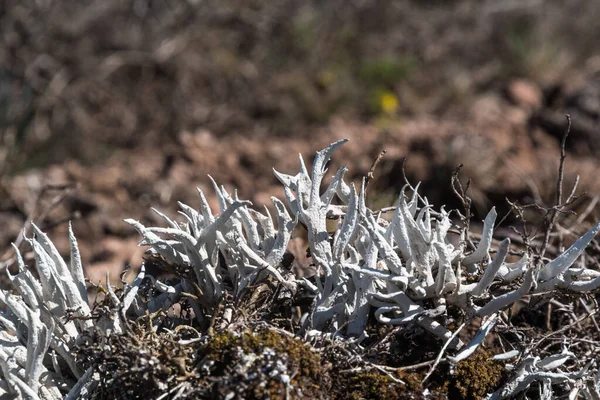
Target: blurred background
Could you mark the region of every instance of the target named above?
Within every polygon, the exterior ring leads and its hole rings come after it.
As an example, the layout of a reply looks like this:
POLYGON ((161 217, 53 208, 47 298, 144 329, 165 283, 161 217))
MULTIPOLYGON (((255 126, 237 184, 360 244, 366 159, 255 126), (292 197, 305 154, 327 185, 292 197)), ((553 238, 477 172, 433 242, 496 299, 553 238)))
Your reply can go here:
POLYGON ((402 164, 410 181, 423 181, 422 191, 436 205, 459 206, 449 189, 452 171, 462 162, 461 177, 471 179, 476 218, 480 220, 494 203, 502 215, 510 209, 504 199, 553 205, 559 158, 559 144, 566 127, 565 113, 572 115, 565 183, 567 192, 580 174, 580 190, 588 193, 580 202, 584 219, 597 220, 600 157, 600 1, 507 0, 469 1, 281 0, 277 1, 239 0, 104 0, 100 1, 8 0, 0 1, 0 269, 12 265, 11 241, 24 248, 19 237, 31 220, 50 233, 62 252, 68 253, 67 220, 72 220, 90 278, 97 282, 109 269, 114 279, 127 263, 138 264, 143 250, 136 248, 138 234, 121 220, 131 217, 146 223, 161 223, 150 210, 151 205, 172 216, 179 200, 197 207, 196 186, 213 196, 208 174, 258 207, 283 193, 271 169, 294 174, 298 169, 298 152, 310 163, 315 151, 338 139, 352 139, 334 158, 333 169, 347 162, 350 178, 359 183, 381 150, 388 151, 376 169, 369 196, 370 207, 391 206, 403 184, 402 164))

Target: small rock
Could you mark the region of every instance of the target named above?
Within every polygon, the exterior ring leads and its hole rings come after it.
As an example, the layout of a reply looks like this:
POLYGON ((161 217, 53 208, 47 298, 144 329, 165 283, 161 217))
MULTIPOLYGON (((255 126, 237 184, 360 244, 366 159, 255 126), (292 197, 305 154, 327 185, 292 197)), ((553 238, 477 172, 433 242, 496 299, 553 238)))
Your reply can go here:
POLYGON ((510 100, 521 107, 525 107, 529 109, 537 109, 541 107, 543 99, 543 95, 541 90, 537 85, 530 81, 521 79, 517 79, 510 83, 507 89, 507 93, 510 100))

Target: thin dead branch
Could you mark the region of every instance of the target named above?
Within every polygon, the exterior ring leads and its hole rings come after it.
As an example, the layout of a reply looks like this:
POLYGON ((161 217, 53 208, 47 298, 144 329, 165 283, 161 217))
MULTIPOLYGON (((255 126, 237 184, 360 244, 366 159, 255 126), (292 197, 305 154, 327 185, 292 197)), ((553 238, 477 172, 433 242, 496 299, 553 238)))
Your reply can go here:
POLYGON ((367 173, 365 181, 365 198, 367 198, 369 183, 374 179, 374 175, 376 168, 387 152, 386 150, 382 150, 373 162, 368 172, 367 173))

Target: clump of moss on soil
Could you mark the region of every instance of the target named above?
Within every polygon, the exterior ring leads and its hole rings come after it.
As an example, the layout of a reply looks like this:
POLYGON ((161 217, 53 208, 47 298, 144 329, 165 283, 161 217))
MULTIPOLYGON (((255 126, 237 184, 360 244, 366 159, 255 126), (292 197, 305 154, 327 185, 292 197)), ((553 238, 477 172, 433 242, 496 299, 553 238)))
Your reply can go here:
POLYGON ((434 374, 431 380, 424 387, 422 383, 425 373, 409 372, 398 370, 394 376, 402 380, 404 384, 395 382, 390 376, 374 371, 356 374, 347 379, 344 385, 346 389, 345 393, 339 393, 334 396, 335 400, 390 399, 420 399, 425 398, 423 392, 425 388, 429 389, 429 394, 427 398, 434 399, 465 400, 479 400, 484 398, 499 387, 505 377, 505 370, 502 363, 490 360, 491 354, 481 349, 466 360, 459 362, 451 374, 447 366, 440 366, 434 374))
POLYGON ((189 397, 203 399, 224 398, 233 399, 265 399, 296 398, 327 399, 331 388, 328 372, 322 364, 322 356, 308 344, 281 331, 265 328, 255 332, 246 327, 242 333, 227 331, 203 337, 193 328, 184 325, 157 333, 147 321, 129 324, 125 333, 105 336, 93 330, 87 334, 78 346, 78 359, 85 368, 91 367, 102 379, 92 395, 97 399, 110 399, 115 398, 134 399, 155 398, 181 386, 189 397))
POLYGON ((450 399, 458 399, 477 400, 485 398, 486 395, 494 391, 500 386, 505 374, 505 370, 504 366, 501 362, 490 360, 491 355, 487 350, 480 349, 467 359, 458 363, 453 374, 449 374, 446 389, 450 399))
POLYGON ((346 379, 338 392, 333 395, 334 400, 351 400, 374 399, 387 400, 410 399, 418 399, 422 398, 420 380, 416 374, 408 373, 398 373, 397 377, 405 383, 399 383, 395 381, 389 376, 372 369, 371 371, 355 374, 346 379))
POLYGON ((393 381, 389 376, 374 372, 369 372, 354 375, 348 380, 346 388, 346 393, 338 393, 334 399, 341 399, 354 400, 369 399, 393 400, 402 398, 406 391, 405 385, 393 381))
POLYGON ((240 334, 229 332, 215 334, 201 350, 201 356, 206 361, 202 363, 213 383, 212 388, 213 395, 218 397, 232 395, 236 398, 252 399, 277 398, 325 398, 329 385, 327 372, 321 363, 321 355, 300 340, 271 329, 264 329, 256 333, 248 330, 240 334))
POLYGON ((498 388, 506 376, 503 363, 490 360, 490 352, 480 349, 472 356, 456 365, 452 374, 447 364, 439 365, 427 383, 421 384, 427 368, 404 372, 401 367, 435 357, 438 343, 417 330, 397 333, 389 344, 370 361, 398 369, 387 374, 352 359, 354 352, 343 342, 326 344, 319 350, 288 332, 265 323, 218 331, 210 335, 203 335, 191 326, 181 325, 165 329, 156 326, 167 326, 163 316, 147 316, 127 325, 124 334, 105 336, 92 330, 79 342, 78 361, 85 368, 91 367, 102 379, 92 396, 97 399, 121 398, 126 399, 154 398, 182 387, 187 397, 203 399, 221 398, 234 399, 323 399, 346 400, 375 399, 424 399, 424 390, 429 389, 429 399, 481 399, 498 388), (259 326, 254 331, 250 326, 259 326))

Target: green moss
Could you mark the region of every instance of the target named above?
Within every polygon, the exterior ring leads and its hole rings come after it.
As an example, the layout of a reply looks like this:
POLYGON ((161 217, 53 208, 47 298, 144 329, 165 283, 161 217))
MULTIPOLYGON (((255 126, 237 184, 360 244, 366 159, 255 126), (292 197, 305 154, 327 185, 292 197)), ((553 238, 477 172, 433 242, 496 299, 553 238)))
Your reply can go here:
POLYGON ((230 332, 225 332, 213 336, 204 348, 203 351, 209 359, 215 361, 215 363, 220 364, 226 362, 227 358, 234 347, 238 343, 239 339, 230 332))
POLYGON ((370 399, 393 400, 406 398, 410 391, 405 384, 397 383, 388 376, 377 372, 367 372, 352 376, 346 384, 334 398, 339 399, 357 400, 366 399, 370 399))
POLYGON ((502 379, 505 370, 503 364, 497 361, 490 360, 491 355, 486 351, 480 349, 473 355, 467 359, 458 363, 454 374, 449 376, 447 388, 450 399, 471 399, 473 400, 485 398, 486 394, 493 392, 499 385, 502 379))
POLYGON ((248 332, 236 337, 232 332, 222 333, 214 336, 206 347, 208 357, 219 363, 223 363, 230 359, 232 353, 238 347, 242 349, 245 353, 262 353, 265 349, 269 348, 273 350, 277 353, 282 353, 286 354, 292 367, 298 368, 298 376, 304 376, 317 377, 321 371, 320 357, 312 351, 310 346, 304 343, 298 339, 283 335, 271 330, 264 330, 256 334, 248 332))
POLYGON ((415 392, 419 391, 419 392, 423 389, 422 385, 422 381, 424 377, 424 373, 412 373, 406 372, 399 370, 398 373, 398 377, 405 382, 408 390, 415 392))
POLYGON ((255 333, 249 331, 236 335, 230 332, 219 333, 211 338, 202 351, 207 359, 215 361, 211 368, 210 376, 217 379, 213 393, 224 395, 234 390, 241 398, 253 399, 272 398, 285 398, 286 393, 295 398, 308 396, 314 398, 323 397, 321 389, 327 386, 326 381, 327 375, 321 364, 321 358, 319 354, 312 351, 310 346, 295 338, 267 329, 255 333), (284 383, 279 373, 270 376, 274 370, 273 365, 277 362, 284 364, 285 374, 289 376, 290 382, 289 386, 284 383))

